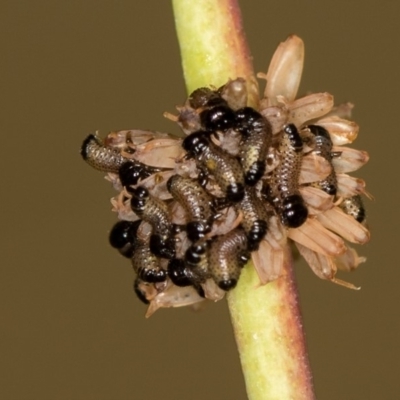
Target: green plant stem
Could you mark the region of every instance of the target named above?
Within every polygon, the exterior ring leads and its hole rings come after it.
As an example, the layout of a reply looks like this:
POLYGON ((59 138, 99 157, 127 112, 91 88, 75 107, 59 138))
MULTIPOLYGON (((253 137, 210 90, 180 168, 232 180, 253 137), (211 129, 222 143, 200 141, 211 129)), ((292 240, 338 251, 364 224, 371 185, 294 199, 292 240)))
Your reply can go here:
MULTIPOLYGON (((294 280, 290 253, 288 250, 284 276, 273 282, 261 287, 254 266, 250 263, 244 268, 237 287, 228 294, 228 303, 239 352, 249 400, 281 400, 285 399, 308 400, 315 399, 298 303, 297 290, 294 280)), ((253 70, 251 58, 242 28, 240 9, 236 0, 173 0, 176 27, 181 51, 184 74, 188 93, 200 87, 213 85, 217 87, 232 79, 243 77, 248 82, 249 105, 258 106, 258 89, 253 70)))
POLYGON ((258 84, 255 78, 252 63, 252 58, 249 52, 242 26, 240 9, 236 0, 201 0, 197 1, 183 0, 173 0, 173 4, 176 28, 180 47, 184 76, 188 93, 200 87, 213 85, 218 87, 224 84, 230 79, 242 77, 247 81, 249 97, 249 104, 255 107, 258 103, 258 84))
POLYGON ((246 384, 249 400, 275 400, 288 399, 305 400, 314 399, 312 380, 305 343, 301 317, 298 301, 297 290, 292 267, 291 259, 286 266, 285 275, 277 280, 260 287, 257 274, 251 262, 246 266, 240 278, 238 286, 228 294, 228 302, 246 384))

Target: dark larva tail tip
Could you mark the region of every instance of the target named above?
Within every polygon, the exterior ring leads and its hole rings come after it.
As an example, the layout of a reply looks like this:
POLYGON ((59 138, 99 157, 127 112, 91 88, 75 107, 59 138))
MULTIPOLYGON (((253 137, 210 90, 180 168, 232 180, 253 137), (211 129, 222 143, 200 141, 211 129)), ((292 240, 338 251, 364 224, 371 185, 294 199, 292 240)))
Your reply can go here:
POLYGON ((258 220, 256 221, 255 221, 250 231, 247 236, 248 242, 248 247, 250 251, 254 251, 258 250, 259 246, 259 244, 266 234, 267 232, 267 222, 263 220, 258 220))
POLYGON ((190 264, 196 264, 200 263, 204 255, 206 254, 207 248, 205 243, 201 244, 193 244, 186 250, 185 255, 185 260, 190 264))
POLYGON ((233 183, 235 184, 231 184, 227 187, 226 194, 227 200, 231 201, 232 202, 238 202, 242 200, 243 200, 245 192, 244 190, 244 186, 240 183, 233 183))
POLYGON ((170 192, 171 194, 172 187, 175 181, 179 179, 180 176, 178 175, 172 175, 167 181, 166 185, 168 192, 170 192))
POLYGON ((331 140, 330 137, 329 133, 324 127, 317 125, 308 125, 310 132, 316 136, 320 136, 325 138, 331 140))
POLYGON ((88 148, 91 143, 94 142, 99 145, 100 144, 101 144, 97 137, 95 135, 91 134, 89 134, 84 140, 81 147, 80 153, 83 159, 86 160, 87 160, 88 156, 88 148))
POLYGON ((265 161, 256 161, 245 174, 245 183, 249 186, 254 186, 261 179, 264 174, 266 166, 265 161))
POLYGON ((366 214, 365 209, 360 209, 355 218, 357 222, 361 223, 365 222, 366 218, 366 214))
POLYGON ((176 256, 175 255, 175 242, 173 238, 163 239, 160 235, 156 235, 152 234, 150 238, 150 251, 155 255, 162 258, 171 259, 176 256))
POLYGON ((148 283, 155 283, 164 282, 167 278, 167 273, 166 271, 161 269, 157 270, 153 269, 146 269, 144 268, 139 271, 139 278, 148 283))
POLYGON ((211 225, 206 222, 198 221, 193 221, 188 223, 186 229, 188 238, 193 242, 194 242, 203 237, 207 233, 211 231, 211 225))
POLYGON ((148 191, 145 187, 141 186, 140 186, 130 192, 132 193, 132 195, 138 198, 144 198, 149 196, 149 192, 148 191))
POLYGON ((295 125, 293 124, 289 124, 285 126, 284 131, 285 133, 289 135, 298 134, 298 131, 295 125))
POLYGON ((200 297, 205 298, 205 294, 204 290, 201 285, 193 285, 193 286, 197 292, 200 297))
POLYGON ((219 280, 218 285, 222 290, 227 291, 228 291, 234 288, 237 284, 237 280, 235 279, 228 279, 226 280, 220 281, 219 280))
POLYGON ((235 120, 235 112, 226 105, 218 105, 200 113, 200 118, 202 126, 209 132, 220 131, 224 132, 233 127, 235 120))
POLYGON ((189 286, 193 284, 191 277, 190 270, 186 266, 182 259, 172 258, 168 265, 168 275, 172 282, 177 286, 182 287, 189 286))
POLYGON ((127 187, 130 185, 136 185, 139 179, 142 177, 143 173, 143 168, 139 164, 132 162, 128 161, 128 162, 123 163, 119 169, 118 173, 120 181, 123 186, 127 187))
POLYGON ((321 189, 328 194, 331 195, 335 196, 337 193, 337 186, 334 184, 328 182, 322 181, 320 184, 321 189))
POLYGON ((291 144, 296 152, 301 152, 303 148, 303 142, 297 128, 294 124, 289 124, 284 128, 284 132, 287 134, 291 144))
POLYGON ((115 248, 120 249, 124 248, 128 243, 133 244, 137 240, 136 236, 138 228, 141 222, 140 220, 132 222, 122 220, 124 221, 118 221, 113 227, 110 232, 109 237, 109 242, 111 246, 115 248))
POLYGON ((151 303, 147 300, 145 293, 140 289, 139 283, 140 283, 139 279, 135 279, 133 286, 133 289, 136 295, 141 302, 147 305, 147 304, 151 303))
POLYGON ((290 196, 283 201, 283 207, 282 216, 283 222, 287 227, 292 228, 297 228, 301 226, 306 220, 308 216, 308 210, 301 196, 299 195, 290 196))
POLYGON ((204 146, 208 145, 209 141, 208 137, 208 133, 204 131, 196 131, 185 138, 182 143, 182 146, 187 152, 196 154, 199 153, 204 146))
POLYGON ((235 128, 240 132, 245 135, 249 135, 249 130, 253 129, 254 123, 258 120, 263 119, 260 113, 254 109, 250 107, 244 107, 244 108, 237 110, 235 114, 235 121, 236 123, 235 128))

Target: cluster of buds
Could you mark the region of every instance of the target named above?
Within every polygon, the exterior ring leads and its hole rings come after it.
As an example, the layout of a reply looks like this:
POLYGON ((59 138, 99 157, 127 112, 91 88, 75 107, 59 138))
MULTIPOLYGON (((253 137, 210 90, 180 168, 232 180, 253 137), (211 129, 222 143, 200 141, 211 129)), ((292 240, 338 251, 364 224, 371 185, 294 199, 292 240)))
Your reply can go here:
POLYGON ((166 112, 165 116, 179 125, 186 137, 178 138, 164 133, 136 130, 112 132, 103 140, 95 135, 88 135, 82 146, 81 153, 85 161, 98 170, 105 172, 119 194, 111 200, 119 219, 110 232, 109 243, 130 260, 136 275, 134 289, 139 298, 149 305, 147 317, 161 307, 174 307, 198 304, 206 299, 218 301, 237 284, 243 265, 251 258, 262 285, 274 280, 284 273, 285 263, 290 262, 290 243, 294 244, 318 277, 352 288, 356 287, 335 277, 337 269, 351 271, 364 261, 346 242, 364 244, 369 238, 361 195, 367 195, 364 181, 346 175, 368 162, 368 153, 342 146, 353 141, 358 133, 358 125, 348 120, 352 106, 348 104, 334 107, 332 95, 319 92, 296 99, 303 66, 304 50, 303 42, 297 36, 292 36, 279 46, 272 60, 267 74, 258 75, 268 81, 258 109, 248 106, 248 85, 243 78, 232 79, 220 88, 206 87, 195 90, 178 110, 178 116, 166 112))

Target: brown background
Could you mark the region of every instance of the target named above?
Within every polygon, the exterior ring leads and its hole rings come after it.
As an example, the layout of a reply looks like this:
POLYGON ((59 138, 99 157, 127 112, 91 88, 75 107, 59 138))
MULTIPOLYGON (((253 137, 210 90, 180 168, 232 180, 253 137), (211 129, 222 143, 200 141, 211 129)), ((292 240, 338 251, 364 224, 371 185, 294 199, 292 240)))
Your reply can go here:
MULTIPOLYGON (((161 310, 148 321, 143 318, 145 307, 135 299, 131 289, 132 273, 129 263, 108 246, 107 235, 116 218, 110 211, 109 199, 114 193, 106 181, 79 158, 79 147, 86 134, 98 130, 104 134, 113 129, 138 128, 177 132, 177 128, 161 116, 164 110, 172 111, 185 97, 171 7, 168 1, 121 1, 1 0, 0 5, 0 105, 2 193, 1 199, 0 392, 1 399, 119 399, 178 399, 246 399, 245 391, 225 302, 210 306, 198 314, 187 309, 161 310)), ((327 91, 335 94, 337 102, 352 100, 356 105, 354 116, 362 128, 355 147, 369 150, 371 161, 360 173, 368 181, 368 188, 377 200, 366 203, 373 240, 361 251, 369 260, 347 279, 363 287, 358 293, 319 280, 302 263, 296 268, 310 356, 318 399, 398 399, 400 386, 399 305, 399 151, 399 6, 397 2, 315 1, 242 1, 244 23, 257 70, 265 70, 276 45, 292 32, 305 39, 307 56, 301 91, 327 91)))

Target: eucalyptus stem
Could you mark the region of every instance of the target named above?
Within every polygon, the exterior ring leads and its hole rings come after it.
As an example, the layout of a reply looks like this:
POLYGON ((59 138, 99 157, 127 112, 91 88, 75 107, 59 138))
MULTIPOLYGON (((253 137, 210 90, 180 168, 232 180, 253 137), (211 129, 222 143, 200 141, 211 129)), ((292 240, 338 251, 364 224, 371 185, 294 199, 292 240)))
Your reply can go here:
MULTIPOLYGON (((244 268, 236 288, 228 293, 228 302, 245 380, 249 400, 280 400, 285 399, 308 400, 315 399, 298 302, 297 290, 293 275, 291 254, 287 250, 287 260, 284 276, 273 282, 261 287, 255 270, 251 262, 244 268)), ((230 79, 241 77, 247 80, 250 106, 256 107, 258 103, 258 88, 252 65, 252 60, 245 38, 242 26, 240 9, 236 0, 173 0, 176 26, 181 52, 184 75, 188 93, 200 87, 213 85, 218 88, 230 79)))
POLYGON ((246 79, 249 96, 249 105, 256 106, 258 102, 258 84, 254 74, 251 56, 249 52, 242 25, 240 9, 236 0, 201 0, 197 1, 183 0, 173 0, 173 4, 176 28, 180 47, 184 76, 188 93, 200 87, 213 85, 218 87, 224 84, 230 79, 241 77, 246 79))
POLYGON ((237 287, 228 294, 228 302, 246 385, 249 400, 280 400, 285 399, 308 400, 316 398, 313 392, 312 378, 307 355, 300 311, 298 302, 297 289, 292 266, 292 259, 286 266, 286 274, 277 280, 259 288, 259 280, 256 272, 251 262, 247 265, 242 273, 237 287))

